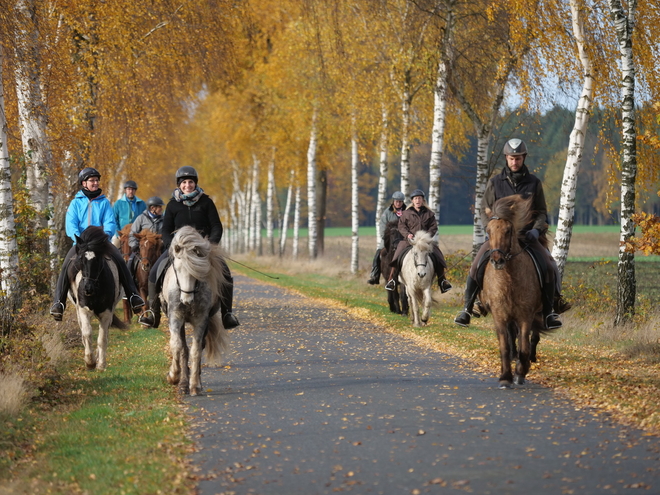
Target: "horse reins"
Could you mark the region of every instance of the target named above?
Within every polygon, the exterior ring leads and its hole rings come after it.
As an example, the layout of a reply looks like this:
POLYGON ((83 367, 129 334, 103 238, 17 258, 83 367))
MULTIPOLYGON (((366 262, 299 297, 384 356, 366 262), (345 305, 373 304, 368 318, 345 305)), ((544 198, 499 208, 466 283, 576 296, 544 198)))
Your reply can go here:
POLYGON ((185 294, 196 294, 199 290, 199 286, 200 282, 196 278, 195 286, 193 290, 191 291, 187 291, 182 289, 181 286, 176 268, 175 267, 173 263, 172 266, 178 286, 181 292, 185 294))

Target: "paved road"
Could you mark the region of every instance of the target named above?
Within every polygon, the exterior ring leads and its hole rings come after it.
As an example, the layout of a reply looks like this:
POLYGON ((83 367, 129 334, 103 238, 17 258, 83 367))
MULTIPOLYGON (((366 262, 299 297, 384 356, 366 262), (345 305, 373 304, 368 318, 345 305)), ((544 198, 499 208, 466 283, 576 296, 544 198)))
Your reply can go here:
POLYGON ((330 494, 340 492, 386 494, 451 493, 461 491, 479 494, 579 494, 660 493, 660 439, 611 423, 607 418, 579 408, 559 398, 550 390, 530 382, 513 390, 498 390, 496 377, 464 371, 456 359, 386 332, 376 326, 352 318, 344 312, 245 277, 236 277, 236 297, 242 325, 231 332, 233 351, 225 368, 203 368, 204 395, 189 399, 198 451, 191 458, 199 473, 199 494, 330 494))

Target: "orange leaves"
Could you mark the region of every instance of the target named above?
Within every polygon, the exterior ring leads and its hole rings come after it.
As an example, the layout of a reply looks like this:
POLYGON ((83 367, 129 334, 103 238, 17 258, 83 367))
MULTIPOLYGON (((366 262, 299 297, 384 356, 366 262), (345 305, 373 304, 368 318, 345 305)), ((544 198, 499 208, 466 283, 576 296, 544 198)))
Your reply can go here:
POLYGON ((627 252, 642 251, 645 255, 660 254, 660 217, 658 216, 642 212, 633 215, 632 219, 641 230, 642 235, 638 237, 633 237, 625 242, 625 247, 627 252))

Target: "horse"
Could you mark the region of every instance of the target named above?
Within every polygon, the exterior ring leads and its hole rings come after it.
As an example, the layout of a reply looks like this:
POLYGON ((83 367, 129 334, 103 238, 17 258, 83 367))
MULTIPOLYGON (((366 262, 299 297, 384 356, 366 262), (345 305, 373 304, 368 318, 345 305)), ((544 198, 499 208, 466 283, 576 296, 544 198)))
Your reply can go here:
POLYGON ((417 327, 426 325, 430 316, 430 309, 432 301, 431 287, 435 273, 433 262, 431 258, 435 242, 429 233, 423 230, 418 230, 412 239, 407 240, 411 244, 412 249, 402 254, 401 267, 399 274, 399 281, 404 285, 411 307, 411 319, 413 326, 417 327), (420 308, 422 313, 420 318, 420 308))
POLYGON ((194 396, 201 392, 201 352, 205 349, 207 362, 218 362, 223 350, 228 349, 228 335, 222 324, 221 315, 219 311, 222 286, 227 283, 222 269, 223 259, 221 248, 200 235, 193 227, 185 226, 176 232, 169 249, 169 258, 171 262, 165 273, 161 295, 161 303, 168 316, 170 335, 170 349, 172 361, 167 377, 168 382, 173 385, 179 385, 180 392, 194 396), (192 326, 192 344, 190 350, 186 341, 185 328, 186 322, 192 326))
MULTIPOLYGON (((148 278, 151 268, 162 253, 163 244, 161 234, 154 233, 149 229, 145 229, 140 232, 133 234, 139 243, 139 255, 134 277, 141 296, 145 302, 148 301, 148 278)), ((147 303, 145 310, 149 308, 147 303)))
MULTIPOLYGON (((132 224, 127 224, 122 229, 117 232, 119 243, 118 247, 123 257, 125 262, 128 262, 131 253, 131 249, 129 244, 129 240, 132 224)), ((123 298, 124 323, 130 323, 133 312, 127 298, 123 298)), ((129 266, 129 270, 132 271, 129 266)), ((144 295, 142 295, 145 301, 144 295)))
POLYGON ((541 286, 536 266, 529 252, 524 249, 524 235, 521 230, 532 220, 531 199, 525 199, 518 194, 497 200, 491 209, 486 209, 486 214, 491 218, 486 228, 490 241, 490 259, 485 268, 480 296, 480 301, 486 311, 492 313, 499 344, 501 363, 501 373, 499 379, 499 389, 511 388, 514 382, 518 385, 523 385, 532 362, 536 362, 536 350, 541 334, 550 332, 543 326, 542 311, 542 297, 541 286), (514 377, 511 362, 517 358, 514 377))
POLYGON ((121 297, 122 291, 117 267, 108 254, 109 250, 115 248, 108 241, 107 235, 101 227, 91 226, 82 232, 80 237, 76 236, 75 257, 69 265, 68 273, 71 284, 68 297, 75 304, 78 322, 81 330, 83 343, 85 350, 85 362, 88 369, 106 370, 106 361, 109 327, 113 326, 120 329, 127 329, 126 325, 114 314, 114 309, 121 297), (91 338, 93 329, 91 320, 94 315, 99 319, 97 346, 96 353, 92 350, 91 338))
MULTIPOLYGON (((380 254, 381 272, 387 277, 391 270, 390 263, 395 252, 397 243, 404 239, 398 229, 398 221, 392 221, 387 224, 383 235, 384 245, 380 254)), ((408 299, 404 286, 399 292, 399 286, 397 283, 392 291, 387 291, 389 308, 392 313, 408 315, 409 311, 409 306, 408 299)))

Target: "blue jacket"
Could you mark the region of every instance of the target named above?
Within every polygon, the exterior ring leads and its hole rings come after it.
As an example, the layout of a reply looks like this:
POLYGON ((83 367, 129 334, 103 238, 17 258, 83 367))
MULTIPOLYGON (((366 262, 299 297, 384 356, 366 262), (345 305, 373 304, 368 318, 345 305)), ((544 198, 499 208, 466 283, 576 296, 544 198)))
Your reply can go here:
POLYGON ((80 236, 82 232, 90 225, 102 227, 110 240, 117 230, 117 226, 113 210, 111 204, 107 198, 102 194, 90 201, 81 190, 75 196, 69 205, 66 216, 66 233, 76 244, 75 235, 80 236))
POLYGON ((124 196, 115 202, 113 207, 117 229, 120 230, 125 226, 132 223, 137 217, 139 215, 146 210, 146 206, 145 202, 136 196, 132 202, 127 199, 125 193, 124 196), (133 209, 131 204, 131 203, 133 203, 133 209))

